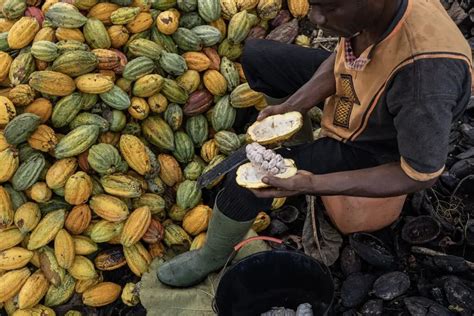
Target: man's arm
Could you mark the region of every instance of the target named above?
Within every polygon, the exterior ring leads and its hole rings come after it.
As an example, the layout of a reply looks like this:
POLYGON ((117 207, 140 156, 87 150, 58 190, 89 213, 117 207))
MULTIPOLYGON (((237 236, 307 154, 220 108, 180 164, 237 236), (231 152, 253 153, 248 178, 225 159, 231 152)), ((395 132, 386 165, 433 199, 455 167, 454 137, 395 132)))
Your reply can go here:
POLYGON ((324 196, 337 195, 341 195, 367 197, 384 197, 397 196, 415 192, 429 187, 433 185, 437 178, 431 179, 427 181, 417 181, 407 176, 400 166, 400 163, 391 163, 371 168, 333 173, 320 175, 316 175, 305 171, 299 171, 296 176, 286 179, 282 179, 275 177, 267 177, 262 180, 271 186, 271 188, 258 190, 254 190, 255 195, 262 198, 290 196, 302 194, 308 194, 324 196))
POLYGON ((300 88, 282 104, 265 108, 259 115, 258 120, 261 120, 268 116, 285 113, 291 111, 299 111, 303 113, 306 112, 314 106, 322 102, 336 92, 336 89, 334 73, 334 66, 336 53, 333 53, 321 64, 309 81, 300 88))

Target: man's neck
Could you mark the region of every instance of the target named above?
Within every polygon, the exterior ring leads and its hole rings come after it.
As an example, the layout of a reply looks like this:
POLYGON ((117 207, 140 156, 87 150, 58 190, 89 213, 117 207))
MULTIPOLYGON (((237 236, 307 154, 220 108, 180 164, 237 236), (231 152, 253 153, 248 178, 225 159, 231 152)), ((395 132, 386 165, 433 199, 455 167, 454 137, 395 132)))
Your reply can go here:
POLYGON ((351 40, 354 52, 355 52, 356 56, 360 56, 361 53, 371 45, 376 43, 387 30, 390 26, 395 17, 402 2, 402 0, 397 0, 393 1, 383 1, 384 4, 380 14, 378 15, 379 17, 374 24, 365 29, 356 37, 351 40))

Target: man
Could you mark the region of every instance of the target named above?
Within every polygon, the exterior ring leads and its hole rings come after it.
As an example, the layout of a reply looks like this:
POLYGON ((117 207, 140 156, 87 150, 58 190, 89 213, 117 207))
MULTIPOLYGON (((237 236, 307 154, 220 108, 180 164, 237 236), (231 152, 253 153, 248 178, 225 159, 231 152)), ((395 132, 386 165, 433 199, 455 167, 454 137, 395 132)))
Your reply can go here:
POLYGON ((258 118, 295 110, 304 113, 317 104, 325 102, 322 121, 322 138, 310 143, 282 151, 282 155, 294 159, 300 172, 288 179, 263 178, 271 188, 251 191, 239 187, 235 182, 235 173, 227 176, 224 188, 217 198, 208 232, 206 245, 200 250, 186 253, 163 265, 158 272, 160 281, 173 286, 190 286, 200 281, 210 272, 221 268, 232 250, 232 246, 244 237, 259 210, 269 209, 272 198, 305 194, 320 195, 342 195, 372 197, 386 197, 402 195, 430 187, 442 173, 447 155, 450 125, 464 110, 470 97, 471 79, 471 50, 459 31, 437 0, 311 0, 310 19, 326 32, 341 36, 337 51, 328 57, 323 51, 259 40, 247 41, 242 61, 250 87, 274 98, 290 97, 281 104, 266 108, 258 118))

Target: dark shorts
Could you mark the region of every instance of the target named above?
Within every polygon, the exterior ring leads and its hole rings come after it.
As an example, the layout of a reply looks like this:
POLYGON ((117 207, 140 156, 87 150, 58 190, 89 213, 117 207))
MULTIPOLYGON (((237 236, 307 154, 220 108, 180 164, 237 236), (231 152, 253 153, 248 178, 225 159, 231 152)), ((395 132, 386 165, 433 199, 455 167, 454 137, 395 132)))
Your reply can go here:
MULTIPOLYGON (((244 71, 251 88, 274 98, 281 98, 292 94, 308 81, 320 65, 330 54, 322 50, 305 48, 298 46, 263 40, 248 40, 245 46, 242 61, 244 71)), ((290 158, 294 160, 298 169, 307 171, 317 174, 323 174, 374 167, 380 164, 372 153, 338 141, 330 138, 321 138, 311 143, 279 150, 280 154, 286 158, 290 158)), ((226 176, 223 190, 218 198, 217 205, 222 212, 232 218, 243 221, 253 219, 259 211, 270 210, 272 199, 259 199, 251 191, 241 187, 235 182, 235 171, 226 176)))

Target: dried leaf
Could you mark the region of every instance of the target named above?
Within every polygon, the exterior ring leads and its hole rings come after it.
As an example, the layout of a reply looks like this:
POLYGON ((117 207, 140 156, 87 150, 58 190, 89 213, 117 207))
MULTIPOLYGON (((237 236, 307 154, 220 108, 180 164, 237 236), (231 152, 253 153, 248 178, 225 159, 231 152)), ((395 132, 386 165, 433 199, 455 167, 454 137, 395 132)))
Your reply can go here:
POLYGON ((339 256, 341 246, 343 241, 341 236, 338 231, 325 220, 322 212, 317 212, 317 228, 321 250, 321 254, 314 239, 313 230, 313 226, 311 220, 311 215, 309 210, 304 224, 302 238, 305 253, 330 266, 335 263, 339 256))

